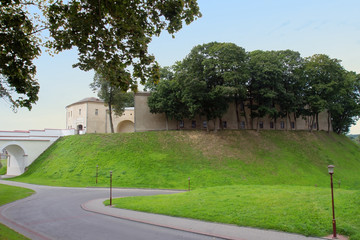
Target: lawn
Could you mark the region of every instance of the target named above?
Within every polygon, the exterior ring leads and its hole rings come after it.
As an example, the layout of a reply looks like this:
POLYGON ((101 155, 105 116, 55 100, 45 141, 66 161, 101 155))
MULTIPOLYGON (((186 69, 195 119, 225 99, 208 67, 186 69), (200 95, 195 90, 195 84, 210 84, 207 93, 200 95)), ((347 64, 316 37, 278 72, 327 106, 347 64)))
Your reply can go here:
MULTIPOLYGON (((0 184, 0 206, 29 196, 34 193, 34 191, 29 189, 11 186, 0 184)), ((0 240, 18 240, 29 239, 14 231, 2 224, 0 224, 0 240)))
POLYGON ((7 161, 6 163, 7 160, 0 160, 1 165, 0 170, 0 175, 5 175, 7 170, 7 164, 6 166, 7 161))
MULTIPOLYGON (((278 186, 254 185, 238 185, 236 186, 227 186, 206 188, 178 194, 114 199, 113 203, 115 207, 188 218, 246 226, 283 231, 311 236, 323 237, 332 233, 332 220, 330 187, 328 188, 297 186, 288 186, 284 185, 278 186)), ((360 240, 360 190, 335 189, 335 196, 337 229, 339 234, 350 236, 352 240, 360 240)))

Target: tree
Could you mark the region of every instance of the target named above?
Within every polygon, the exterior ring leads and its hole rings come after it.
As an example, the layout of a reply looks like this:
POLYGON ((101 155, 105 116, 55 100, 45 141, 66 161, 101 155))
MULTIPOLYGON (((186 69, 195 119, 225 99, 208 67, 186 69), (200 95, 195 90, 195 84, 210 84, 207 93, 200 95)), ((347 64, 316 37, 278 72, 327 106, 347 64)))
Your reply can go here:
POLYGON ((257 50, 250 53, 249 67, 250 71, 249 93, 251 116, 252 120, 257 117, 257 125, 256 129, 259 129, 259 119, 267 115, 274 119, 276 127, 276 120, 283 115, 277 107, 279 100, 279 94, 282 90, 280 89, 283 87, 281 82, 282 78, 282 64, 279 60, 278 54, 274 51, 263 51, 257 50))
POLYGON ((343 68, 340 64, 340 60, 336 59, 332 59, 326 55, 322 54, 316 54, 312 56, 305 59, 304 67, 302 71, 303 76, 306 82, 305 97, 306 104, 308 112, 312 116, 312 120, 310 130, 312 130, 315 122, 316 124, 316 129, 319 130, 319 125, 318 116, 320 112, 327 110, 328 116, 328 131, 330 131, 331 121, 331 114, 330 109, 333 108, 334 100, 335 99, 341 83, 344 79, 344 74, 345 72, 343 68))
POLYGON ((178 81, 171 79, 173 80, 163 80, 158 83, 156 87, 152 92, 148 99, 148 104, 151 113, 164 113, 166 117, 166 130, 168 130, 168 119, 174 119, 178 121, 182 120, 186 114, 187 110, 182 101, 182 96, 181 87, 178 81))
POLYGON ((125 91, 129 89, 136 90, 138 78, 143 85, 150 76, 154 82, 158 81, 158 66, 153 56, 148 53, 148 45, 154 35, 157 36, 166 29, 171 35, 180 30, 184 23, 189 24, 201 15, 198 5, 196 0, 133 0, 125 1, 121 0, 109 1, 72 0, 68 1, 24 0, 8 0, 0 2, 0 45, 0 97, 8 100, 14 108, 25 107, 29 109, 38 99, 39 85, 34 78, 36 70, 33 60, 40 55, 40 38, 36 35, 44 29, 48 30, 49 36, 44 36, 48 41, 42 45, 56 53, 76 47, 79 56, 78 61, 74 66, 86 71, 91 70, 99 71, 104 67, 110 69, 117 66, 122 77, 113 79, 113 85, 119 87, 125 91), (26 10, 28 6, 37 6, 44 17, 35 18, 26 10), (18 98, 14 100, 13 93, 21 94, 18 98), (36 19, 45 19, 40 22, 36 19), (132 67, 132 71, 128 70, 132 67))
POLYGON ((19 107, 25 107, 31 110, 33 104, 38 100, 39 84, 35 78, 36 70, 33 60, 41 54, 39 41, 35 34, 38 29, 35 24, 29 16, 24 2, 14 0, 0 1, 0 97, 9 102, 14 110, 19 107))
POLYGON ((93 69, 97 71, 102 67, 106 67, 108 64, 115 65, 122 70, 121 72, 131 76, 130 81, 126 81, 122 78, 115 79, 115 85, 120 87, 125 91, 129 88, 136 91, 138 78, 143 85, 146 79, 151 77, 156 81, 158 77, 158 66, 153 56, 148 53, 148 45, 154 35, 159 36, 162 30, 166 29, 171 34, 173 34, 182 28, 183 21, 188 25, 197 18, 201 16, 196 0, 171 0, 165 1, 161 0, 105 1, 72 0, 67 3, 61 1, 57 1, 50 5, 47 14, 50 34, 53 40, 48 44, 57 51, 61 51, 77 47, 79 54, 79 61, 74 66, 86 71, 93 69), (133 69, 132 75, 128 69, 131 65, 133 69))
MULTIPOLYGON (((304 107, 304 82, 301 77, 301 70, 304 61, 302 57, 301 59, 300 53, 290 50, 286 50, 284 51, 277 51, 278 58, 281 64, 282 72, 280 82, 281 80, 281 85, 279 93, 278 102, 280 108, 281 116, 285 117, 291 121, 290 113, 293 113, 294 123, 295 130, 297 127, 296 120, 301 114, 304 107)), ((288 124, 286 124, 286 129, 288 129, 288 124)))
POLYGON ((333 99, 333 103, 331 105, 329 110, 331 114, 333 131, 339 134, 348 132, 351 125, 355 124, 359 118, 360 114, 360 75, 353 72, 346 72, 345 76, 344 81, 340 82, 339 87, 336 94, 333 99))
POLYGON ((118 72, 111 72, 102 70, 101 72, 97 72, 94 77, 93 83, 89 84, 93 91, 98 91, 98 97, 104 101, 108 105, 110 127, 111 129, 111 133, 114 133, 114 130, 112 118, 113 110, 117 116, 121 116, 124 111, 125 107, 134 106, 134 94, 131 92, 125 92, 118 86, 114 86, 112 79, 120 76, 122 77, 126 75, 122 74, 117 75, 118 72))

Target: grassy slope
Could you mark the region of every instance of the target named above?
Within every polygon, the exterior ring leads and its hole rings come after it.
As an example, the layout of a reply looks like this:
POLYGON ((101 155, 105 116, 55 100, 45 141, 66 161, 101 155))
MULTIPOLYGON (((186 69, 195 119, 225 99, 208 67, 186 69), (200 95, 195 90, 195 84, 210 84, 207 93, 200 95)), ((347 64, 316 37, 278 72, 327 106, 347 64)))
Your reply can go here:
MULTIPOLYGON (((114 199, 113 203, 116 207, 189 218, 247 226, 298 233, 310 236, 318 236, 320 237, 328 235, 332 232, 332 220, 330 189, 326 188, 303 186, 293 186, 279 185, 275 186, 255 185, 239 185, 235 186, 226 186, 206 188, 179 194, 124 198, 114 199)), ((335 193, 337 232, 344 235, 351 236, 351 239, 360 239, 360 190, 352 190, 336 189, 335 193)))
POLYGON ((264 131, 258 133, 254 131, 224 131, 217 134, 204 132, 180 131, 169 132, 153 132, 122 134, 92 134, 66 137, 61 139, 51 147, 34 162, 26 173, 15 179, 20 181, 50 185, 75 186, 95 186, 96 165, 99 165, 98 186, 107 186, 109 181, 109 171, 113 170, 113 185, 121 187, 142 187, 187 189, 188 183, 187 179, 191 176, 191 185, 193 189, 203 187, 242 184, 272 185, 285 184, 290 185, 329 186, 329 177, 327 173, 327 164, 335 164, 334 180, 336 184, 341 180, 341 188, 360 189, 360 179, 357 172, 360 167, 360 148, 346 137, 322 132, 315 133, 303 132, 264 131))
MULTIPOLYGON (((0 184, 0 206, 13 201, 24 198, 34 193, 35 192, 29 189, 28 189, 0 184)), ((14 240, 18 240, 29 239, 25 237, 10 229, 4 225, 0 224, 0 240, 5 240, 9 239, 14 240)))

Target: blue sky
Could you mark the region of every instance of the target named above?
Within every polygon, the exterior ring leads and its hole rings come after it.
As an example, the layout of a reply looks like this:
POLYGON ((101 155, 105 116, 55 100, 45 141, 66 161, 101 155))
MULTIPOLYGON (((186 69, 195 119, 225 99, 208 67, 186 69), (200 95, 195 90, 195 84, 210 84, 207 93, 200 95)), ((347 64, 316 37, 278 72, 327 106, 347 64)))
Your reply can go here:
MULTIPOLYGON (((247 51, 259 50, 279 50, 290 49, 300 52, 304 58, 318 53, 342 60, 342 64, 346 69, 360 73, 360 18, 358 12, 360 8, 360 1, 356 0, 271 0, 198 0, 203 17, 182 29, 175 35, 175 39, 165 32, 159 37, 155 37, 149 47, 149 52, 153 54, 161 66, 168 66, 185 57, 194 46, 212 41, 225 42, 232 42, 242 47, 247 51)), ((72 64, 77 62, 77 54, 75 50, 70 50, 51 57, 44 50, 41 57, 36 60, 37 70, 37 78, 40 84, 39 100, 32 110, 19 109, 17 113, 12 112, 7 103, 0 99, 0 130, 22 130, 52 128, 65 128, 65 107, 70 104, 86 97, 96 96, 88 86, 92 81, 94 73, 72 68, 72 64)), ((351 133, 360 134, 360 123, 351 129, 351 133)))

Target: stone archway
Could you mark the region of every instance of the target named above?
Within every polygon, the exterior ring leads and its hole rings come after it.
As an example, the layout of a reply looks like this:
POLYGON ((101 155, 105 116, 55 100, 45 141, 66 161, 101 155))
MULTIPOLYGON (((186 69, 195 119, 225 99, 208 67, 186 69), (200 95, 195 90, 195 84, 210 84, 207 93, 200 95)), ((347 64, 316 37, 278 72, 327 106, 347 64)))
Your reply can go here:
POLYGON ((5 147, 2 148, 5 148, 8 154, 7 167, 7 175, 19 175, 23 173, 24 173, 25 169, 27 156, 24 149, 19 145, 15 144, 10 144, 5 147))
POLYGON ((125 120, 121 122, 117 125, 117 129, 116 132, 119 133, 130 132, 134 132, 134 122, 133 122, 129 120, 125 120))

